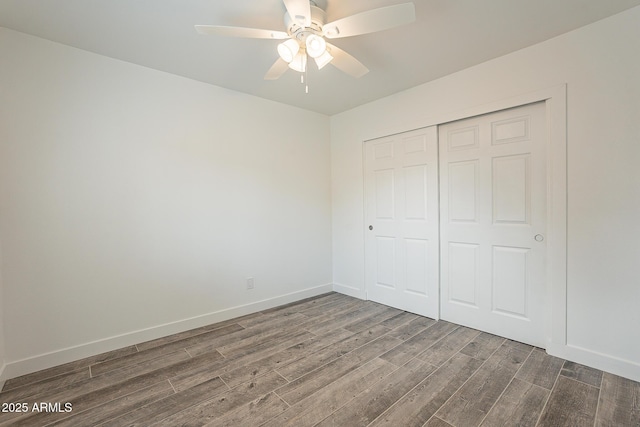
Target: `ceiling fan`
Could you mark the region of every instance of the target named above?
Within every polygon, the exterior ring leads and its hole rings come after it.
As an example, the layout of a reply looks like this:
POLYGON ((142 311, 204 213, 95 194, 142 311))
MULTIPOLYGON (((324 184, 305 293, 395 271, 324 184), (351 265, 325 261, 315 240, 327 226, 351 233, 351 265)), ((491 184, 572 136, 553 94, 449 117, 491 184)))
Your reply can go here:
POLYGON ((346 74, 358 78, 370 72, 363 64, 351 55, 334 45, 326 42, 325 38, 332 39, 354 36, 385 30, 415 21, 415 8, 413 3, 406 3, 374 9, 349 16, 326 23, 326 13, 312 0, 283 0, 286 11, 284 17, 285 31, 276 31, 252 28, 215 25, 194 25, 199 34, 264 39, 273 39, 286 40, 278 45, 277 50, 280 56, 264 76, 264 80, 276 80, 289 68, 302 73, 307 71, 308 57, 313 58, 319 70, 330 63, 346 74))

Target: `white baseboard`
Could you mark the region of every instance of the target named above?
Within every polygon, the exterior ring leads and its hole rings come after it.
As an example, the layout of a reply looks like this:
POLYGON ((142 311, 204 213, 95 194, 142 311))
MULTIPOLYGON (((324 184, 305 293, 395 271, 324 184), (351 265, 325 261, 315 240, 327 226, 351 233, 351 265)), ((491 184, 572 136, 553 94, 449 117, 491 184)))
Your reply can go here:
MULTIPOLYGON (((154 339, 238 317, 333 291, 360 299, 366 300, 366 294, 363 290, 342 284, 335 283, 318 286, 295 292, 186 319, 92 342, 4 364, 0 368, 0 391, 6 380, 12 378, 73 361, 154 339)), ((549 343, 546 350, 548 354, 585 365, 640 382, 640 364, 572 345, 560 345, 549 343)))
POLYGON ((287 294, 194 317, 153 327, 95 341, 55 351, 8 363, 3 366, 0 376, 2 382, 8 379, 27 374, 102 353, 200 327, 242 316, 326 293, 330 292, 334 289, 332 284, 323 285, 287 294))
POLYGON ((613 356, 597 352, 577 346, 571 345, 565 345, 549 344, 546 350, 548 354, 578 363, 636 381, 640 382, 640 364, 613 356))
POLYGON ((363 290, 342 284, 334 283, 333 286, 333 291, 353 297, 364 300, 366 300, 366 294, 363 290))

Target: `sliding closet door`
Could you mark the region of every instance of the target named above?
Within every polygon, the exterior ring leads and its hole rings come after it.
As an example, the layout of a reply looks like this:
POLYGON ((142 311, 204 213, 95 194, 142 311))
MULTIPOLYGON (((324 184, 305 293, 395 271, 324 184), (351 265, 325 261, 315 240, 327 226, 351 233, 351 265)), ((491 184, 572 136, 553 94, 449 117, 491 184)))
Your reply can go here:
POLYGON ((445 124, 439 127, 440 160, 441 274, 441 315, 443 319, 537 346, 545 347, 544 337, 546 196, 546 131, 544 102, 445 124))
POLYGON ((436 126, 365 142, 364 146, 365 156, 365 216, 367 228, 365 242, 365 278, 368 299, 408 311, 433 318, 438 318, 439 291, 438 190, 438 147, 436 126))

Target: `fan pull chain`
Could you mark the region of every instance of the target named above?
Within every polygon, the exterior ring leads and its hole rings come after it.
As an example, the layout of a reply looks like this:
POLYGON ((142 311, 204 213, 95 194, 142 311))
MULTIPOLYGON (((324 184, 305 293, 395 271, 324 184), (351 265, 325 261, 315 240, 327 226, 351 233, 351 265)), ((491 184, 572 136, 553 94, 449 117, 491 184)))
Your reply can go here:
POLYGON ((307 94, 309 93, 308 78, 308 67, 305 67, 305 71, 304 74, 306 83, 305 88, 305 93, 307 94))

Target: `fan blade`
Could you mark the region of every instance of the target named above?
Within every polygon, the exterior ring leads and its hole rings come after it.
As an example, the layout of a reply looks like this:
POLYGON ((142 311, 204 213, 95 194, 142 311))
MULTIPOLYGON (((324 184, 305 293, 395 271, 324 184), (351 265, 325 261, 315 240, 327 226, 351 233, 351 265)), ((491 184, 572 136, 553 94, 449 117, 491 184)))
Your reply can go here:
POLYGON ((309 27, 311 24, 311 11, 310 4, 309 0, 283 0, 285 6, 289 15, 293 21, 304 27, 309 27))
POLYGON ((323 32, 326 37, 332 39, 346 37, 370 33, 384 30, 407 24, 415 21, 415 7, 413 3, 406 3, 370 10, 353 15, 325 24, 323 28, 323 32))
POLYGON ((334 59, 329 63, 345 73, 357 78, 359 78, 368 73, 369 71, 363 64, 351 55, 339 48, 331 44, 327 43, 327 49, 334 59))
POLYGON ((264 76, 264 80, 276 80, 282 76, 289 68, 289 64, 285 61, 280 58, 276 61, 264 76))
POLYGON ((195 28, 198 33, 204 35, 217 35, 233 37, 268 39, 285 39, 289 37, 287 33, 279 31, 260 29, 240 27, 209 25, 195 25, 195 28))

